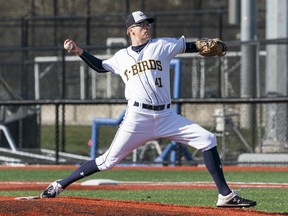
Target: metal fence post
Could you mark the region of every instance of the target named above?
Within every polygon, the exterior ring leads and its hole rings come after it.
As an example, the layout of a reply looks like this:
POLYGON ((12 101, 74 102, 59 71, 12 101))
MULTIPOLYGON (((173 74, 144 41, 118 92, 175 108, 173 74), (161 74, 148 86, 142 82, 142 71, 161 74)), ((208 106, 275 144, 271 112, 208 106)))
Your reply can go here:
POLYGON ((55 163, 58 164, 59 164, 59 104, 57 103, 55 107, 55 163))

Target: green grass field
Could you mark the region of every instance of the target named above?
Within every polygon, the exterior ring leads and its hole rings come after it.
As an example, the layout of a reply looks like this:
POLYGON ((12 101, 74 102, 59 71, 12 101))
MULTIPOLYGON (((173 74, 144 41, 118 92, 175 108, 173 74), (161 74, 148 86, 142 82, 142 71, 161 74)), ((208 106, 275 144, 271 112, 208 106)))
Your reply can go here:
MULTIPOLYGON (((157 202, 196 206, 209 206, 214 207, 217 200, 217 193, 216 189, 191 189, 157 190, 136 190, 138 191, 128 190, 70 190, 68 188, 60 196, 80 196, 92 198, 103 198, 117 200, 130 200, 150 202, 157 202)), ((207 171, 161 170, 110 170, 112 171, 100 172, 84 179, 85 180, 98 178, 101 179, 109 179, 121 181, 142 181, 165 182, 179 182, 202 181, 212 181, 210 176, 207 171)), ((256 200, 258 204, 254 209, 267 212, 275 212, 288 213, 288 189, 279 188, 241 188, 241 196, 256 200)), ((73 171, 71 169, 63 170, 29 170, 15 169, 7 170, 1 170, 0 181, 43 181, 47 182, 64 177, 73 171)), ((288 172, 246 171, 225 171, 227 182, 242 182, 247 183, 251 182, 278 183, 287 183, 288 176, 288 172)), ((0 196, 14 196, 33 195, 40 193, 42 191, 0 191, 0 196)))
MULTIPOLYGON (((157 190, 139 190, 135 191, 131 190, 71 190, 67 189, 61 196, 80 196, 92 198, 101 198, 117 200, 129 200, 149 202, 156 202, 194 206, 208 206, 215 207, 218 193, 216 189, 191 189, 157 190)), ((198 171, 162 170, 112 170, 105 172, 101 172, 86 178, 84 180, 99 178, 100 179, 109 179, 121 181, 142 181, 165 182, 182 182, 213 181, 207 171, 196 170, 198 171)), ((241 196, 252 199, 257 201, 257 205, 254 209, 266 212, 275 212, 288 213, 288 189, 278 188, 241 188, 241 196)), ((72 169, 62 170, 32 170, 14 169, 8 170, 4 169, 0 170, 0 181, 41 181, 50 182, 64 177, 71 173, 72 169)), ((242 182, 247 183, 252 182, 275 183, 288 183, 288 172, 241 171, 226 171, 225 174, 227 182, 242 182)), ((88 155, 90 150, 87 143, 91 136, 91 126, 67 126, 65 138, 66 142, 66 150, 69 152, 88 155)), ((41 144, 42 148, 55 149, 54 126, 46 126, 41 129, 42 133, 41 138, 41 144)), ((108 148, 118 127, 101 127, 100 138, 101 147, 108 148)), ((10 191, 0 190, 0 196, 18 196, 39 194, 43 191, 10 191)))

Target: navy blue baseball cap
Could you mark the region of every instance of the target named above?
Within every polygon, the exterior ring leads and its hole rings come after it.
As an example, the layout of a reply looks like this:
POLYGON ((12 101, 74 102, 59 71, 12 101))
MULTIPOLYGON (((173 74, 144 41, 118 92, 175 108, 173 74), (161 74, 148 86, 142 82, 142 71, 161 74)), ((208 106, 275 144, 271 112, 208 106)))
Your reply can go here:
POLYGON ((147 21, 149 22, 147 23, 152 23, 154 22, 154 18, 150 17, 148 17, 141 11, 137 11, 133 12, 134 13, 128 15, 126 19, 126 29, 128 29, 131 25, 140 23, 146 20, 147 21))

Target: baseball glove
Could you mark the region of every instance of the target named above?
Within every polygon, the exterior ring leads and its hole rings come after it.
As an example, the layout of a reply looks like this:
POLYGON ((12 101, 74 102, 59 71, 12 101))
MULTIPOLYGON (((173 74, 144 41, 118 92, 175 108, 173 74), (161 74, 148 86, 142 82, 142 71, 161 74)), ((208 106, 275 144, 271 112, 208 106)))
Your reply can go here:
POLYGON ((196 46, 198 51, 200 55, 207 57, 214 56, 223 56, 225 55, 227 50, 227 46, 223 41, 218 38, 211 38, 213 39, 206 38, 202 38, 202 39, 195 41, 196 46))

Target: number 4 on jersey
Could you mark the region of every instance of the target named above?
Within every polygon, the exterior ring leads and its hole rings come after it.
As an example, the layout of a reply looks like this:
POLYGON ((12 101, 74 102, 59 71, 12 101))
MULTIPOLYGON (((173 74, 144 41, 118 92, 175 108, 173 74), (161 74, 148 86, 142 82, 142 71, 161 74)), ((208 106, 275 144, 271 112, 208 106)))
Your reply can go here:
POLYGON ((155 85, 161 88, 162 86, 163 88, 161 77, 157 77, 155 81, 155 85))

